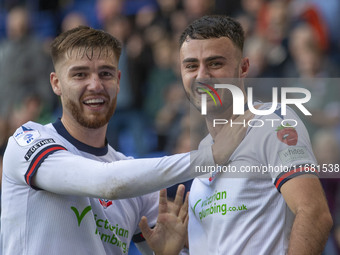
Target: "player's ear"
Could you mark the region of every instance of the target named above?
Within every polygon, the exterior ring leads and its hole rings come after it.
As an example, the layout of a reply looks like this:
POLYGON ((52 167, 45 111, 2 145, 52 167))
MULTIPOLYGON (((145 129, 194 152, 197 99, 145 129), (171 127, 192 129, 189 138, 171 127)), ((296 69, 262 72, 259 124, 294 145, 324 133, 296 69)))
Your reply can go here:
POLYGON ((240 77, 244 78, 245 77, 247 76, 249 69, 249 58, 244 58, 241 60, 240 67, 240 77))
POLYGON ((53 71, 50 75, 50 83, 52 87, 53 91, 56 95, 61 96, 61 91, 60 84, 57 74, 54 72, 53 71))

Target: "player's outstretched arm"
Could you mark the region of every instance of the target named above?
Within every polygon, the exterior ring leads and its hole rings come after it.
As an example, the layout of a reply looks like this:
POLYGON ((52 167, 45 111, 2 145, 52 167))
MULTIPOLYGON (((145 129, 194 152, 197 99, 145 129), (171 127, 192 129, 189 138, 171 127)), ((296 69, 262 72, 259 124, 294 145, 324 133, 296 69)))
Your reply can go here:
POLYGON ((293 225, 291 233, 288 254, 291 255, 295 254, 304 255, 314 255, 321 254, 328 238, 328 236, 332 226, 332 218, 330 214, 325 196, 322 187, 318 178, 312 175, 305 175, 293 178, 284 184, 281 188, 281 192, 289 207, 296 216, 293 225))
MULTIPOLYGON (((106 163, 82 157, 66 150, 60 141, 52 145, 44 143, 42 136, 33 143, 31 148, 23 149, 18 144, 12 136, 9 140, 4 158, 4 175, 14 182, 62 195, 75 195, 95 197, 99 197, 112 200, 138 196, 159 190, 194 178, 205 173, 196 170, 195 166, 210 166, 227 162, 233 152, 245 136, 246 128, 241 129, 239 125, 231 128, 227 125, 220 130, 216 137, 214 145, 201 148, 195 151, 159 158, 118 160, 114 162, 106 163), (30 149, 38 148, 31 156, 27 156, 30 149)), ((252 117, 246 115, 242 117, 246 121, 252 117)), ((51 136, 55 141, 59 139, 51 136)), ((238 117, 235 121, 241 121, 238 117)))
POLYGON ((204 165, 202 164, 214 165, 213 157, 211 147, 206 147, 201 150, 158 158, 148 158, 123 160, 107 163, 100 162, 75 155, 67 151, 59 151, 47 157, 36 172, 32 179, 26 178, 31 185, 40 189, 58 194, 67 195, 76 195, 105 198, 111 200, 139 196, 159 190, 194 178, 203 174, 192 169, 192 165, 204 165))
POLYGON ((167 194, 165 189, 160 191, 159 206, 159 213, 156 225, 152 230, 147 223, 147 218, 143 216, 139 224, 141 230, 143 235, 151 249, 155 252, 156 255, 178 255, 184 246, 187 236, 188 214, 188 193, 183 204, 183 200, 185 189, 184 185, 179 185, 174 202, 169 202, 167 199, 167 194))

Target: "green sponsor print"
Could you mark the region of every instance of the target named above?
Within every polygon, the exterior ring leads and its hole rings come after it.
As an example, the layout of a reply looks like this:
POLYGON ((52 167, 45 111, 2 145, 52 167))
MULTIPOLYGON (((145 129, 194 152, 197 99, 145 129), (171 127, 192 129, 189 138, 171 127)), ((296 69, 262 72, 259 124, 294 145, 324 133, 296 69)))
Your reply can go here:
POLYGON ((229 208, 225 202, 227 198, 227 191, 220 191, 222 192, 215 191, 214 194, 208 197, 207 196, 205 200, 200 199, 198 200, 197 201, 192 209, 195 215, 196 215, 196 208, 201 202, 201 206, 199 210, 199 217, 201 221, 210 215, 217 214, 226 215, 227 212, 235 212, 244 211, 248 210, 247 205, 243 204, 239 206, 229 206, 229 208))
POLYGON ((87 213, 92 209, 91 206, 87 206, 81 213, 80 215, 76 207, 71 206, 72 211, 74 212, 77 218, 78 224, 79 227, 80 225, 82 220, 87 213))
POLYGON ((94 217, 96 224, 97 228, 96 229, 95 234, 99 236, 102 241, 112 245, 114 245, 118 247, 121 247, 124 253, 127 253, 129 248, 126 241, 125 242, 120 239, 126 239, 128 240, 129 235, 129 231, 128 230, 121 227, 117 224, 114 225, 109 222, 108 219, 104 219, 98 218, 97 220, 97 216, 95 213, 94 217))
MULTIPOLYGON (((124 238, 128 240, 129 236, 129 231, 121 227, 117 224, 114 225, 110 223, 108 219, 104 219, 98 218, 97 220, 97 213, 96 215, 95 213, 94 218, 96 225, 95 235, 99 236, 102 242, 105 242, 112 245, 122 248, 123 253, 128 253, 129 247, 126 242, 125 242, 121 240, 120 239, 124 238)), ((88 212, 92 210, 92 208, 89 204, 89 206, 85 207, 83 211, 80 213, 77 208, 71 206, 71 210, 75 213, 79 228, 83 219, 88 212)))

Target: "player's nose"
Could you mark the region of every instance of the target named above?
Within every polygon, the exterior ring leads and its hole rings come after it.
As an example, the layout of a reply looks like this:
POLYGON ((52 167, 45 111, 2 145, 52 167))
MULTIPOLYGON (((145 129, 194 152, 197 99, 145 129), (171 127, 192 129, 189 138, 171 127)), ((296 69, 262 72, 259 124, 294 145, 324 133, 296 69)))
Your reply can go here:
POLYGON ((104 87, 102 81, 98 75, 94 74, 91 77, 91 78, 88 85, 88 89, 92 91, 99 91, 103 90, 104 87))
POLYGON ((202 65, 203 66, 200 66, 197 72, 197 74, 196 79, 209 78, 211 78, 211 73, 210 75, 209 69, 202 65))

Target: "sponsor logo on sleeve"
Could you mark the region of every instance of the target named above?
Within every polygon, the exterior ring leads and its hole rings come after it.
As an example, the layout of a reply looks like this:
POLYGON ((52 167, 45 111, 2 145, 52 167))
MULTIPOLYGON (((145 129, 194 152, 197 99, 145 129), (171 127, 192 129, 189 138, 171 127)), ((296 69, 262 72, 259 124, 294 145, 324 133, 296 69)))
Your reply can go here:
POLYGON ((302 160, 312 160, 305 146, 297 146, 293 147, 289 147, 286 149, 279 152, 279 157, 283 164, 286 164, 291 163, 295 161, 302 160))
POLYGON ((14 134, 14 138, 18 144, 18 145, 23 147, 29 145, 33 143, 33 141, 39 137, 40 137, 40 134, 38 130, 34 130, 29 128, 27 128, 24 126, 22 126, 20 131, 18 131, 14 134))
POLYGON ((26 161, 30 161, 29 160, 34 153, 41 147, 47 144, 54 143, 56 142, 51 138, 47 139, 45 139, 40 141, 32 146, 27 152, 24 157, 26 161))

